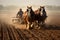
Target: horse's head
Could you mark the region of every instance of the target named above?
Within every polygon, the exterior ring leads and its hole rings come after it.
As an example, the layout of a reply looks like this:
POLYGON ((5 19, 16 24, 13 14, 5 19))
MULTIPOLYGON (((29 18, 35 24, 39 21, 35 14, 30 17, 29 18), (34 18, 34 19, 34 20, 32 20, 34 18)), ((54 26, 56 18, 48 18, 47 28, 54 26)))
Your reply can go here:
POLYGON ((40 6, 41 11, 43 11, 45 8, 45 6, 40 6))
POLYGON ((27 6, 27 13, 30 18, 31 14, 33 14, 32 6, 28 7, 30 6, 27 6))
POLYGON ((35 9, 35 14, 39 14, 40 12, 39 7, 36 11, 35 9))
POLYGON ((27 6, 27 11, 30 12, 32 11, 32 6, 28 7, 30 6, 27 6))

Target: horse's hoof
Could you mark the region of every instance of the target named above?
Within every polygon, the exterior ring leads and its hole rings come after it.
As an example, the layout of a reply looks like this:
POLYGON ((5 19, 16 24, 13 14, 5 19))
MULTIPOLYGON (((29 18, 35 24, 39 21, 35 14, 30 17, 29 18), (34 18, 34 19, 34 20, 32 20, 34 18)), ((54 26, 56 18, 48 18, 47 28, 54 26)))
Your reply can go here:
POLYGON ((38 27, 38 29, 41 29, 41 27, 38 27))
POLYGON ((30 28, 25 28, 28 30, 30 28))
POLYGON ((34 28, 33 27, 29 27, 30 30, 34 28))

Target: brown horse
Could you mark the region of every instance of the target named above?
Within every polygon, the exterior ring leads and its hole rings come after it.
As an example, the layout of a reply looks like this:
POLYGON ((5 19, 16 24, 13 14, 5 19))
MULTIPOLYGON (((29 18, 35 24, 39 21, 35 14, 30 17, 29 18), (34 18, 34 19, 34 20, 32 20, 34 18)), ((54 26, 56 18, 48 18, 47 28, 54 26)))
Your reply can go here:
POLYGON ((29 29, 28 24, 28 19, 27 12, 26 10, 23 14, 23 18, 25 25, 26 23, 26 28, 29 29))

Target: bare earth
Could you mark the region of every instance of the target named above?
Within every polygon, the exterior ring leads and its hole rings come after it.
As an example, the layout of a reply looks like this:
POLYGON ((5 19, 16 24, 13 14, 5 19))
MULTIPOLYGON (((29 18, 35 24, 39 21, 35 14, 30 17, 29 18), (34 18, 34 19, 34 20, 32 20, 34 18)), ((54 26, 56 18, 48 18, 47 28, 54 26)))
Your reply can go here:
POLYGON ((40 29, 37 29, 39 28, 29 30, 25 29, 19 29, 25 27, 26 28, 24 24, 22 27, 22 25, 15 27, 17 26, 14 26, 3 23, 0 22, 0 40, 60 40, 60 27, 56 26, 48 25, 49 26, 44 26, 40 29))

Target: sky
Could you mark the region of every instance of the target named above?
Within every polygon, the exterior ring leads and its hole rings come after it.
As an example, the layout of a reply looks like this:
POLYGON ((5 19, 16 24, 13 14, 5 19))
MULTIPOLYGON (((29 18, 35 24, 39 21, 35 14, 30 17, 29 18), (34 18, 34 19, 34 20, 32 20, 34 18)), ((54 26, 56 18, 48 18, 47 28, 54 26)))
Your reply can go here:
POLYGON ((8 5, 12 5, 21 6, 34 5, 55 5, 60 6, 60 0, 0 0, 0 4, 7 6, 8 5))

